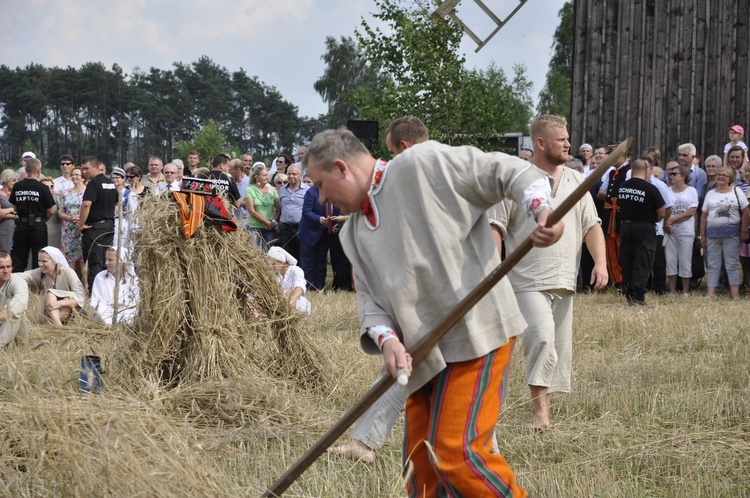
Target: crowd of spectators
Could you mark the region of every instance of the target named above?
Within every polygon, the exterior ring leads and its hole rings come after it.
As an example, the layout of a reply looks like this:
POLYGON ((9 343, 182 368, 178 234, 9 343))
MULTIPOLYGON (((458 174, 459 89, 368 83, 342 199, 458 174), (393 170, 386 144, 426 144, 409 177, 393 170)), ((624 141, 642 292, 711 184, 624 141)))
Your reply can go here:
MULTIPOLYGON (((729 141, 721 154, 711 154, 701 163, 701 156, 691 142, 680 145, 666 159, 657 147, 644 148, 640 158, 648 163, 648 181, 658 189, 664 202, 664 217, 654 227, 657 243, 650 263, 648 289, 658 294, 688 294, 699 286, 705 275, 708 297, 727 291, 732 299, 739 299, 741 290, 750 291, 750 248, 748 230, 750 211, 748 204, 750 176, 747 147, 743 141, 744 129, 739 125, 732 125, 728 131, 729 141)), ((628 152, 609 169, 591 192, 597 205, 607 240, 607 259, 611 285, 627 292, 628 282, 623 282, 622 268, 623 260, 620 236, 623 225, 618 197, 622 184, 630 178, 633 156, 628 152)), ((567 165, 588 177, 615 147, 607 145, 593 146, 583 143, 567 165)), ((585 290, 590 272, 584 248, 579 281, 585 290)))
POLYGON ((211 158, 209 168, 201 166, 200 154, 194 150, 189 152, 186 167, 179 158, 167 163, 157 156, 149 157, 147 172, 131 162, 107 172, 107 167, 93 156, 85 157, 78 166, 71 155, 62 155, 59 160, 60 176, 54 178, 43 175, 40 161, 33 152, 24 152, 20 170, 6 169, 0 173, 0 260, 10 259, 13 272, 6 272, 0 267, 0 291, 6 312, 0 315, 0 327, 13 323, 13 332, 0 331, 2 346, 19 334, 24 335, 28 287, 37 288, 42 297, 40 317, 61 327, 75 311, 90 314, 95 321, 112 325, 116 307, 119 321, 130 322, 134 319, 138 300, 138 278, 130 256, 135 249, 134 235, 139 230, 138 207, 151 198, 182 189, 183 177, 208 178, 235 208, 234 215, 239 225, 250 232, 259 248, 269 252, 269 264, 275 271, 293 309, 309 315, 310 303, 303 297, 308 288, 321 291, 326 287, 327 255, 330 248, 334 274, 332 289, 352 290, 351 267, 335 241, 346 217, 331 205, 318 205, 317 189, 307 177, 303 182, 302 161, 307 146, 298 146, 299 162, 293 162, 291 155, 280 153, 269 166, 262 162, 254 162, 251 153, 234 160, 224 153, 211 158), (116 275, 120 278, 117 304, 114 298, 116 275), (314 276, 314 283, 305 278, 305 274, 314 276), (6 306, 15 297, 14 306, 6 306))

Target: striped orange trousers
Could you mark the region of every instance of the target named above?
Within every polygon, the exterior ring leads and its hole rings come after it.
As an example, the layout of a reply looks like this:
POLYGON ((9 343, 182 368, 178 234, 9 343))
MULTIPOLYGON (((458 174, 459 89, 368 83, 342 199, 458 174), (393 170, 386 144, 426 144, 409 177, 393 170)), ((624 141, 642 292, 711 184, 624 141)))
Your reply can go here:
POLYGON ((498 419, 505 391, 514 338, 509 343, 485 356, 472 360, 450 364, 427 384, 408 397, 406 404, 404 450, 405 466, 413 465, 413 472, 408 474, 407 486, 410 497, 527 497, 526 491, 516 483, 514 473, 501 455, 491 453, 493 430, 498 419))

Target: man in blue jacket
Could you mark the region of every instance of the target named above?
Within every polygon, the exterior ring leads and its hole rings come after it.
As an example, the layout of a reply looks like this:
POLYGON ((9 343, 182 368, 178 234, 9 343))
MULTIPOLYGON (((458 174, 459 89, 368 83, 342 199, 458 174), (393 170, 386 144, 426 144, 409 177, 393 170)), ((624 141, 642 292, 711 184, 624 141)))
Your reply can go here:
POLYGON ((322 291, 325 286, 327 270, 327 257, 330 250, 333 275, 332 289, 337 290, 352 290, 350 263, 341 246, 338 234, 342 225, 348 217, 342 214, 338 208, 329 203, 319 204, 319 190, 313 186, 305 193, 298 235, 300 243, 300 266, 304 272, 310 289, 322 291))

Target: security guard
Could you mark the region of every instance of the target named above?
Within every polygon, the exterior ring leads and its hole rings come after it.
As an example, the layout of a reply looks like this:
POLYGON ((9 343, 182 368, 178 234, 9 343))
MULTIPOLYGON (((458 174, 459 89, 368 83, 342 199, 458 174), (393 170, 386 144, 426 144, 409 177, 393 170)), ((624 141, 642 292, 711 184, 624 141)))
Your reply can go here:
POLYGON ((46 221, 52 216, 55 203, 49 187, 38 181, 41 171, 41 162, 36 158, 28 158, 25 166, 26 178, 14 184, 9 200, 14 206, 16 212, 15 227, 12 250, 13 272, 25 272, 30 250, 32 253, 32 269, 38 268, 38 251, 48 245, 46 221))

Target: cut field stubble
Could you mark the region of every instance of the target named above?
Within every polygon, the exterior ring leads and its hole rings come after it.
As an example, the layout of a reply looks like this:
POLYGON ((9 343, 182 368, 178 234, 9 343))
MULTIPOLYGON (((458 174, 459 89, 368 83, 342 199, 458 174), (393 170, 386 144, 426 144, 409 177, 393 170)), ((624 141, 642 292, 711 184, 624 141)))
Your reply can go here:
MULTIPOLYGON (((292 317, 291 331, 311 344, 306 354, 323 356, 327 362, 311 363, 324 374, 319 388, 296 384, 294 377, 257 366, 263 355, 283 371, 282 346, 272 338, 277 330, 274 320, 239 334, 226 318, 208 314, 204 320, 224 320, 212 332, 221 338, 202 342, 199 349, 208 353, 184 362, 179 383, 170 388, 157 381, 154 358, 141 359, 138 332, 97 330, 80 320, 64 331, 36 324, 30 344, 3 351, 0 372, 0 445, 0 494, 16 496, 136 496, 258 496, 318 439, 365 392, 379 372, 379 358, 365 356, 359 349, 355 297, 352 293, 310 293, 314 315, 305 321, 292 317), (82 354, 98 354, 105 358, 105 386, 101 395, 78 394, 78 363, 82 354), (248 334, 256 340, 249 346, 237 346, 248 334)), ((532 431, 520 346, 516 348, 506 405, 498 425, 500 449, 532 496, 722 496, 747 496, 750 485, 750 392, 750 335, 745 302, 736 303, 723 299, 653 297, 645 309, 628 307, 618 295, 578 295, 575 306, 573 393, 552 397, 553 428, 542 433, 532 431)), ((401 480, 401 421, 372 467, 325 454, 291 487, 285 496, 404 496, 401 480)), ((176 358, 188 353, 173 348, 163 337, 155 349, 176 358)), ((164 313, 152 317, 153 324, 177 323, 181 320, 164 313)), ((180 298, 163 295, 172 304, 180 298)))

